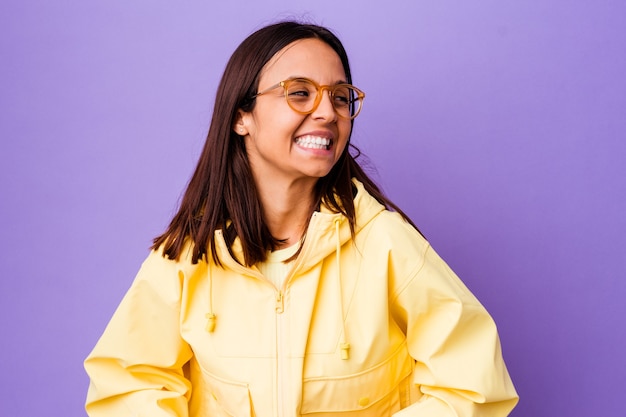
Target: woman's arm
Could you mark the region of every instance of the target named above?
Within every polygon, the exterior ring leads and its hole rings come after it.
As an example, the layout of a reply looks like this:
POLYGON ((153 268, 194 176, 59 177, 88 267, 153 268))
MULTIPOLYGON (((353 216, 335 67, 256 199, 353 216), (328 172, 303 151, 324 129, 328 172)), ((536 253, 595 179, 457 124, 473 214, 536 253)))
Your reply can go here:
POLYGON ((188 415, 187 401, 191 390, 190 384, 183 374, 183 367, 193 353, 180 335, 179 327, 181 295, 183 276, 175 262, 163 258, 160 253, 152 252, 144 263, 131 287, 125 296, 96 346, 85 361, 85 368, 91 379, 86 406, 87 413, 92 417, 103 416, 114 417, 133 416, 172 416, 183 417, 188 415))
POLYGON ((416 362, 413 378, 418 399, 415 403, 395 414, 394 417, 503 417, 508 415, 519 400, 505 366, 495 323, 484 308, 429 245, 424 253, 423 265, 414 277, 398 288, 392 306, 395 318, 406 330, 409 352, 416 362))

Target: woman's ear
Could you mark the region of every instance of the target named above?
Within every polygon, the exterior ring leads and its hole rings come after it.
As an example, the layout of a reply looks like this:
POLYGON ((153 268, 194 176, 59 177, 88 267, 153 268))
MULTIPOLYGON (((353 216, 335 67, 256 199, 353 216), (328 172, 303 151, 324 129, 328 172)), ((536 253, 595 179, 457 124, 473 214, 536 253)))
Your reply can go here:
POLYGON ((247 128, 245 118, 246 120, 246 113, 242 111, 244 110, 239 109, 235 118, 232 128, 235 133, 241 136, 245 136, 249 133, 247 128))

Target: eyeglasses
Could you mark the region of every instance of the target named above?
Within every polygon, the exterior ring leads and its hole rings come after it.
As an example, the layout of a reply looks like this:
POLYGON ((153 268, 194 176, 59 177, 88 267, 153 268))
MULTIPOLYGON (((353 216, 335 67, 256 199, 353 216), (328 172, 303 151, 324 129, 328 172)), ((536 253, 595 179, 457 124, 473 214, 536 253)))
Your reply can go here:
POLYGON ((365 93, 352 85, 345 83, 333 85, 320 85, 312 80, 305 78, 294 78, 282 81, 256 94, 253 98, 263 95, 270 91, 279 87, 283 87, 286 100, 289 106, 298 113, 303 114, 311 114, 317 109, 321 101, 323 91, 327 90, 331 99, 334 109, 338 116, 347 119, 354 119, 360 112, 365 93))

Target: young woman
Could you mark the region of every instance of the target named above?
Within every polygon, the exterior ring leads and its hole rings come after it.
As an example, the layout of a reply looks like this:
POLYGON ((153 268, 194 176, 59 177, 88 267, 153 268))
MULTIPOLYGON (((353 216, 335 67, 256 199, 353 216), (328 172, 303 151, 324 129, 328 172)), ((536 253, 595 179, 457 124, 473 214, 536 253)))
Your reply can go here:
POLYGON ((505 367, 494 322, 482 306, 440 258, 404 214, 379 191, 349 152, 352 125, 361 108, 365 93, 353 86, 345 48, 329 30, 315 25, 285 22, 265 27, 248 37, 232 55, 220 84, 206 144, 177 214, 164 234, 156 238, 152 251, 85 365, 91 379, 86 408, 90 416, 320 416, 418 416, 423 417, 506 416, 518 400, 505 367))

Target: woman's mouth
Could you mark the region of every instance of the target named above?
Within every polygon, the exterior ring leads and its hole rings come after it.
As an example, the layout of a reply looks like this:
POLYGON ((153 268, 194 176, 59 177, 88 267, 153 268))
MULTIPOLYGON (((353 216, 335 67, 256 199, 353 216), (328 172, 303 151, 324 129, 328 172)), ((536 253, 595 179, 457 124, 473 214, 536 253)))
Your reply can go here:
POLYGON ((303 148, 314 149, 329 150, 332 143, 331 139, 318 136, 309 135, 305 135, 295 139, 296 144, 303 148))

